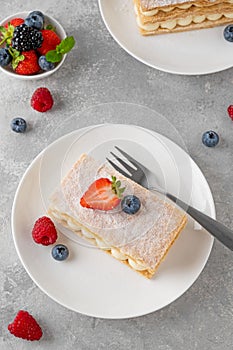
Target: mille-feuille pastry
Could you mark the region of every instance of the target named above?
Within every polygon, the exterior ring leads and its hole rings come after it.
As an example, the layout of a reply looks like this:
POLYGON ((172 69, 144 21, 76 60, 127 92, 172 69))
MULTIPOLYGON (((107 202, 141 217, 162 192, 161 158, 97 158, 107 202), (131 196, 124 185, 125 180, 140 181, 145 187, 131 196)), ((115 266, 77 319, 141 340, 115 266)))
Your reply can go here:
POLYGON ((209 28, 233 22, 233 0, 156 0, 134 0, 136 16, 137 16, 137 23, 142 35, 151 35, 176 32, 180 32, 192 30, 209 28))
POLYGON ((150 279, 187 222, 186 215, 174 205, 169 203, 116 171, 112 167, 105 164, 101 164, 89 156, 84 154, 79 159, 61 182, 60 186, 51 197, 50 206, 48 212, 52 219, 90 242, 146 277, 150 279))

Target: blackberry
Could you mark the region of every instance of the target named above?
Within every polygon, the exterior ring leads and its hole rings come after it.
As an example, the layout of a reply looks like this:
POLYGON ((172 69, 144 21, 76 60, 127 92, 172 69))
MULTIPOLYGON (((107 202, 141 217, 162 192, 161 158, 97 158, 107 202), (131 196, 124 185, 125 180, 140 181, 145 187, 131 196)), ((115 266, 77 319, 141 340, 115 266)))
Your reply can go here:
POLYGON ((34 50, 40 47, 41 47, 43 41, 43 37, 41 32, 35 29, 24 24, 21 24, 15 28, 12 40, 12 47, 17 50, 22 52, 23 51, 27 51, 34 50))

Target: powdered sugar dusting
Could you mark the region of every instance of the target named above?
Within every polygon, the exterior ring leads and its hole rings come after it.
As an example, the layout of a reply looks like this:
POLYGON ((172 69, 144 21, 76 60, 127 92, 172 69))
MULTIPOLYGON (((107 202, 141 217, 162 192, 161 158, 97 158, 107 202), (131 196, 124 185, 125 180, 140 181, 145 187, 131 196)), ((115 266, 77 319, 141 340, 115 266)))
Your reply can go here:
MULTIPOLYGON (((170 6, 176 5, 178 4, 189 3, 191 4, 197 2, 201 2, 198 0, 140 0, 141 7, 144 9, 150 10, 157 7, 170 6)), ((215 2, 215 0, 204 0, 204 2, 215 2)))
POLYGON ((120 247, 121 252, 128 255, 141 262, 152 269, 156 266, 174 239, 184 219, 184 214, 173 206, 159 198, 154 194, 118 173, 113 169, 105 165, 101 165, 90 157, 83 155, 62 182, 61 189, 62 194, 56 193, 53 197, 53 202, 51 208, 55 206, 71 214, 79 223, 98 235, 109 245, 113 247, 120 247), (137 214, 133 215, 126 214, 119 208, 111 212, 107 212, 83 208, 80 204, 80 199, 84 192, 95 179, 99 177, 110 177, 114 175, 122 181, 122 186, 126 186, 126 192, 134 194, 140 198, 141 202, 141 209, 137 214))

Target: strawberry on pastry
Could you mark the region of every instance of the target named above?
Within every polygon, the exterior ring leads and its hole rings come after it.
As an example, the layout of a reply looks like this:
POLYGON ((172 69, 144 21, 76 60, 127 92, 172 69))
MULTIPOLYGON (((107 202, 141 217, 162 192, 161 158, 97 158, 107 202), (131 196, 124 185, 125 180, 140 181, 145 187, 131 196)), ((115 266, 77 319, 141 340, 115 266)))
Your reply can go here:
POLYGON ((38 58, 36 53, 34 50, 30 50, 30 51, 21 52, 24 57, 24 59, 18 63, 17 68, 16 66, 15 71, 17 74, 24 75, 30 75, 38 73, 40 71, 40 67, 38 63, 38 58))
POLYGON ((27 311, 21 310, 17 313, 17 314, 13 322, 12 323, 8 325, 8 329, 12 335, 13 334, 16 337, 31 341, 38 340, 42 337, 43 333, 41 328, 35 319, 27 311))
POLYGON ((53 31, 44 29, 45 30, 41 30, 41 31, 43 38, 43 42, 40 48, 37 49, 37 50, 40 54, 41 55, 46 55, 47 52, 51 50, 55 50, 57 45, 61 44, 61 40, 57 34, 53 31))
MULTIPOLYGON (((24 19, 20 18, 15 18, 11 20, 10 23, 11 25, 15 27, 20 25, 24 23, 24 19)), ((8 29, 8 23, 6 23, 4 27, 7 29, 8 29)))
POLYGON ((121 188, 121 182, 117 181, 115 177, 112 177, 112 181, 107 178, 100 178, 93 182, 81 198, 80 203, 82 207, 100 210, 106 211, 111 210, 117 207, 120 202, 123 192, 126 188, 121 188))

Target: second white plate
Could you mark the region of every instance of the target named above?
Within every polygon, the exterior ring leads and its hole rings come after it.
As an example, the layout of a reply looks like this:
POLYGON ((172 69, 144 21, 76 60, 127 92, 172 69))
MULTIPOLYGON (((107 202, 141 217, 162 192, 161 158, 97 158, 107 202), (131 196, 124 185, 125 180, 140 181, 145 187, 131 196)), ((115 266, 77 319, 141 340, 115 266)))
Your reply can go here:
POLYGON ((226 41, 223 36, 223 27, 219 27, 203 30, 192 31, 181 33, 160 35, 148 37, 144 37, 140 35, 136 24, 136 20, 133 5, 133 1, 125 0, 99 0, 100 11, 105 24, 110 33, 120 46, 135 58, 149 66, 168 72, 177 74, 196 75, 212 73, 224 70, 233 66, 233 44, 226 41))
POLYGON ((104 160, 110 149, 116 142, 122 147, 131 152, 136 152, 140 161, 144 158, 144 162, 161 165, 158 175, 170 191, 180 187, 179 192, 183 200, 191 197, 191 204, 201 209, 210 216, 215 217, 215 211, 212 195, 205 178, 198 167, 188 155, 174 143, 162 135, 140 127, 127 125, 107 124, 78 130, 59 139, 44 150, 32 163, 21 180, 15 197, 12 214, 12 226, 15 245, 19 256, 24 267, 34 282, 48 295, 59 303, 68 308, 87 315, 104 318, 128 318, 146 314, 157 310, 169 304, 179 297, 190 287, 200 274, 208 259, 214 239, 204 229, 196 230, 193 220, 189 219, 187 225, 174 245, 152 281, 146 279, 103 252, 75 242, 65 235, 60 234, 59 241, 67 244, 70 250, 70 258, 64 262, 58 262, 51 258, 51 247, 40 246, 34 243, 31 236, 31 231, 34 221, 39 217, 46 214, 47 200, 54 188, 59 182, 63 172, 80 156, 80 152, 87 151, 104 160), (180 189, 189 189, 188 197, 180 189), (103 148, 100 141, 104 134, 103 148))

